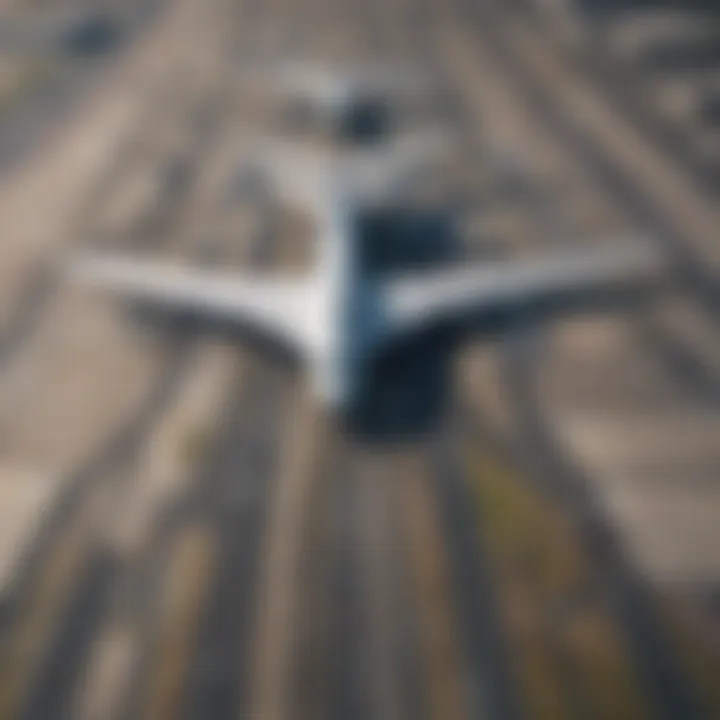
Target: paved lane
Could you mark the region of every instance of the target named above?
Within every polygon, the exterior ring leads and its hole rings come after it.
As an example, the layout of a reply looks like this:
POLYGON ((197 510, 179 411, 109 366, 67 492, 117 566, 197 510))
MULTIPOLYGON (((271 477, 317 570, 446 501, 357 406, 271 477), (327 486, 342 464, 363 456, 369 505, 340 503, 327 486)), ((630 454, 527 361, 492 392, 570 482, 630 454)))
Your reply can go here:
MULTIPOLYGON (((85 327, 83 344, 70 342, 73 315, 62 288, 34 307, 23 282, 13 281, 2 293, 10 317, 8 362, 0 368, 1 418, 10 432, 0 445, 29 463, 41 457, 71 483, 57 492, 39 535, 30 535, 0 599, 0 718, 197 718, 451 720, 463 718, 651 717, 664 697, 667 717, 679 716, 674 703, 690 685, 672 645, 649 662, 655 634, 626 619, 660 605, 653 587, 643 585, 643 605, 629 605, 638 567, 601 548, 614 537, 600 486, 572 467, 593 468, 597 458, 579 442, 569 458, 555 440, 547 414, 561 426, 592 400, 597 424, 613 400, 652 399, 697 412, 697 383, 670 391, 672 374, 641 372, 644 360, 661 352, 607 335, 608 356, 622 359, 594 390, 582 384, 583 358, 546 334, 520 333, 509 342, 465 348, 455 364, 442 362, 439 342, 379 366, 373 398, 392 418, 373 434, 353 432, 315 406, 295 369, 201 332, 138 325, 109 304, 91 308, 103 318, 85 327), (444 384, 456 394, 439 408, 432 433, 388 437, 390 424, 409 423, 444 384), (85 381, 78 391, 38 396, 37 388, 55 388, 64 378, 45 358, 60 350, 85 381), (555 389, 543 395, 534 362, 548 346, 544 382, 555 389)), ((439 184, 457 198, 452 215, 461 236, 444 254, 516 256, 645 228, 553 125, 544 123, 521 83, 513 81, 463 1, 168 0, 167 15, 138 46, 84 121, 49 149, 50 170, 29 162, 0 196, 10 214, 12 270, 27 278, 39 259, 82 241, 221 266, 298 266, 307 254, 293 218, 272 216, 236 189, 238 173, 252 135, 276 124, 242 90, 238 78, 251 60, 301 54, 314 59, 404 61, 437 83, 428 100, 459 146, 439 184), (49 198, 52 222, 32 210, 38 195, 49 198)), ((643 318, 609 319, 635 333, 643 318)), ((664 334, 673 349, 678 334, 664 334)))

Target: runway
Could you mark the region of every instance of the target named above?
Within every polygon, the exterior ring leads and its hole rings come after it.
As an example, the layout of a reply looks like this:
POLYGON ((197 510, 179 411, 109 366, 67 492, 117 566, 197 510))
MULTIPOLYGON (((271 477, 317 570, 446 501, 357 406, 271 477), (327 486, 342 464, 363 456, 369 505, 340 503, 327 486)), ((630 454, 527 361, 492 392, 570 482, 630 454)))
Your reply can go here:
POLYGON ((720 368, 716 325, 717 209, 695 186, 697 176, 653 138, 638 136, 634 124, 520 12, 492 0, 266 0, 166 0, 147 30, 102 69, 102 79, 39 146, 6 171, 0 190, 0 216, 8 220, 0 295, 0 507, 29 517, 0 540, 0 719, 256 718, 260 719, 649 718, 713 717, 720 709, 712 668, 718 663, 716 618, 709 609, 720 569, 717 490, 720 368), (277 124, 244 93, 239 78, 250 63, 295 58, 410 66, 428 81, 431 119, 447 127, 457 146, 438 183, 452 198, 452 243, 437 252, 463 261, 539 254, 543 251, 649 233, 673 259, 684 295, 632 314, 518 330, 496 342, 455 344, 436 337, 379 366, 360 427, 348 426, 315 405, 298 371, 200 327, 180 327, 133 315, 52 281, 46 264, 68 248, 109 248, 226 268, 300 267, 313 248, 302 217, 269 209, 244 193, 238 174, 258 135, 277 124), (642 434, 610 432, 629 418, 642 434), (690 453, 682 432, 700 426, 690 453))

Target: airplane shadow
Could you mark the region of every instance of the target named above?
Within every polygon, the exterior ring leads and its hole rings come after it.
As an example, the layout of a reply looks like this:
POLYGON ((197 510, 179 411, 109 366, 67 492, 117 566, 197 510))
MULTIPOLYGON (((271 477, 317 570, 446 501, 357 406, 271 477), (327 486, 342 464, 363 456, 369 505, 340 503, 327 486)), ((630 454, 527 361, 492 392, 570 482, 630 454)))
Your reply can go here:
POLYGON ((346 430, 357 440, 370 445, 387 445, 412 441, 432 433, 437 427, 447 408, 451 385, 450 361, 456 342, 451 332, 437 332, 416 337, 378 358, 367 373, 366 382, 356 402, 343 418, 346 430))
MULTIPOLYGON (((450 362, 459 337, 453 330, 438 330, 410 338, 377 358, 368 369, 357 403, 346 414, 344 420, 347 431, 361 442, 384 445, 410 441, 432 432, 437 426, 445 411, 451 385, 450 362)), ((438 267, 459 261, 461 254, 460 240, 449 214, 435 209, 421 207, 402 211, 395 208, 375 209, 359 218, 359 229, 362 238, 360 263, 363 272, 371 276, 395 275, 428 267, 438 267)))

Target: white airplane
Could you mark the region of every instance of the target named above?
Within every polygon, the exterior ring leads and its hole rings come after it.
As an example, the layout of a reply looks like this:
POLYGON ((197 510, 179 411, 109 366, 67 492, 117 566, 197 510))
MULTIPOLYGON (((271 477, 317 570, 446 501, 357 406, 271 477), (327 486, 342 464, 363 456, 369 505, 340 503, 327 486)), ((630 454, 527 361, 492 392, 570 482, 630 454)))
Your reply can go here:
POLYGON ((389 160, 375 162, 325 163, 286 148, 277 148, 265 157, 265 166, 275 181, 281 198, 309 209, 317 224, 317 263, 305 277, 267 276, 191 268, 124 257, 89 256, 73 259, 69 266, 71 278, 131 300, 217 322, 230 323, 290 350, 305 363, 318 401, 337 410, 350 410, 360 394, 372 361, 391 346, 432 328, 470 321, 478 333, 491 333, 502 323, 525 320, 534 314, 551 317, 611 303, 656 283, 663 270, 658 256, 647 242, 634 242, 588 251, 563 252, 560 256, 517 262, 496 262, 452 268, 433 269, 387 277, 370 275, 359 263, 361 244, 358 217, 377 203, 390 202, 412 161, 389 160))

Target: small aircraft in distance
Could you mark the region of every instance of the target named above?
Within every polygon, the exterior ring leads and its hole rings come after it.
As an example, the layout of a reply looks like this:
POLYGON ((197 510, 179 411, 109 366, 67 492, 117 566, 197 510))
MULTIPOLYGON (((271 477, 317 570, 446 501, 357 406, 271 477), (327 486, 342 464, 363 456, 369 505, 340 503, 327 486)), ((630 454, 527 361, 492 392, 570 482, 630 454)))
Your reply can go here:
POLYGON ((515 323, 567 315, 583 310, 613 307, 647 293, 663 276, 663 262, 650 242, 638 240, 599 246, 592 250, 565 251, 556 256, 532 260, 487 262, 472 266, 432 267, 394 275, 368 272, 360 260, 363 239, 360 218, 377 207, 389 207, 402 193, 406 177, 420 161, 414 151, 391 156, 358 157, 322 162, 317 157, 292 146, 274 144, 260 154, 261 165, 282 200, 305 208, 315 220, 317 237, 316 263, 305 277, 195 269, 158 262, 143 262, 136 258, 98 255, 72 258, 67 269, 73 279, 133 301, 215 323, 224 323, 288 350, 304 363, 315 395, 321 403, 338 411, 350 411, 364 389, 372 362, 391 347, 435 328, 461 325, 474 333, 488 336, 515 323))
POLYGON ((250 74, 250 82, 257 90, 281 100, 283 115, 301 126, 324 130, 337 139, 362 144, 377 142, 386 138, 394 128, 402 108, 410 106, 416 111, 426 88, 417 75, 402 68, 366 65, 352 68, 330 68, 307 61, 290 63, 264 71, 258 69, 250 74))

